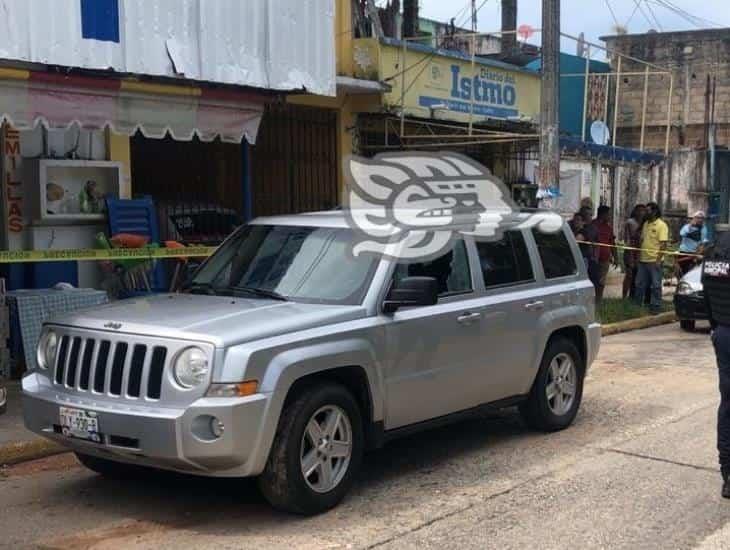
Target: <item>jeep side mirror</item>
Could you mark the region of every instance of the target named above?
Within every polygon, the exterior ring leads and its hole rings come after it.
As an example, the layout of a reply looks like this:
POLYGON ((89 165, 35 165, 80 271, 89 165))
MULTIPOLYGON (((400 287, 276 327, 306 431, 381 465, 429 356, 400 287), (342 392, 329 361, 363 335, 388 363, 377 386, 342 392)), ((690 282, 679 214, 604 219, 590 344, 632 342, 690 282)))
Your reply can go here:
POLYGON ((383 311, 386 313, 393 313, 403 307, 423 306, 434 305, 438 302, 438 284, 436 279, 432 277, 415 276, 411 277, 406 277, 393 284, 383 304, 383 311))

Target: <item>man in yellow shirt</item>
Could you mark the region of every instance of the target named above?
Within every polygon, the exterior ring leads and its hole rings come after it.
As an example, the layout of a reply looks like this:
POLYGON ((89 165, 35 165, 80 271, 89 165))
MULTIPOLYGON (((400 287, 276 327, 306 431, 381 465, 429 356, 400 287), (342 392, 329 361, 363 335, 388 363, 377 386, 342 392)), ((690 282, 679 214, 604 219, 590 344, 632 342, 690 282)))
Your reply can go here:
POLYGON ((641 241, 641 247, 637 275, 635 300, 641 305, 646 294, 647 289, 651 289, 650 313, 655 314, 661 313, 662 299, 662 275, 663 257, 669 238, 669 230, 667 225, 661 218, 661 212, 657 203, 651 202, 646 205, 646 220, 642 228, 641 241))

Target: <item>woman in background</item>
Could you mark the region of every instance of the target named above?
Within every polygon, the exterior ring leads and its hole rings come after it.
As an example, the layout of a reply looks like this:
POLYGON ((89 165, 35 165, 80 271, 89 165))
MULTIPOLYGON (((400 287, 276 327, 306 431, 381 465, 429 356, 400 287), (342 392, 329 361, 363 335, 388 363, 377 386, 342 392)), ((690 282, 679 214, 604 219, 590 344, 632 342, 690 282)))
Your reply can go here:
MULTIPOLYGON (((641 230, 645 215, 645 205, 641 204, 637 204, 633 209, 630 216, 624 225, 624 230, 623 239, 627 247, 639 248, 641 241, 641 230)), ((639 254, 638 250, 626 249, 623 258, 624 259, 625 275, 623 283, 623 290, 622 294, 624 299, 634 297, 636 276, 639 254)))

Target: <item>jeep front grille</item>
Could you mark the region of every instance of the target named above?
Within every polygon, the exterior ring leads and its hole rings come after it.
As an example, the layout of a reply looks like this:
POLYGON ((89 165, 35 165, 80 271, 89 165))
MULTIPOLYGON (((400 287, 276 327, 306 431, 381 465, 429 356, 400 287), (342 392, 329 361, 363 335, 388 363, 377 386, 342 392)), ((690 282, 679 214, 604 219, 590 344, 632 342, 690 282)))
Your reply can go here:
POLYGON ((72 389, 85 392, 91 389, 94 393, 135 399, 143 396, 149 399, 160 399, 164 368, 168 353, 167 347, 161 346, 149 346, 145 344, 132 344, 125 342, 65 335, 61 337, 55 368, 54 379, 56 384, 72 389))

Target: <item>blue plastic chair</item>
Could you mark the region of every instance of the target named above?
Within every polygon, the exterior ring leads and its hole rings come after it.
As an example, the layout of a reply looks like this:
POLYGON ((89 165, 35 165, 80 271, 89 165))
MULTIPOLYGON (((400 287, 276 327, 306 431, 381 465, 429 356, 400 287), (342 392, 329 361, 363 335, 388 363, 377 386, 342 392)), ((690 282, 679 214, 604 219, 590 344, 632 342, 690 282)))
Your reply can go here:
MULTIPOLYGON (((125 233, 144 236, 148 238, 150 243, 160 243, 160 235, 156 209, 153 199, 148 196, 136 199, 120 199, 110 196, 106 199, 110 236, 125 233)), ((151 290, 155 292, 167 292, 164 265, 158 260, 154 265, 150 282, 151 290)))

